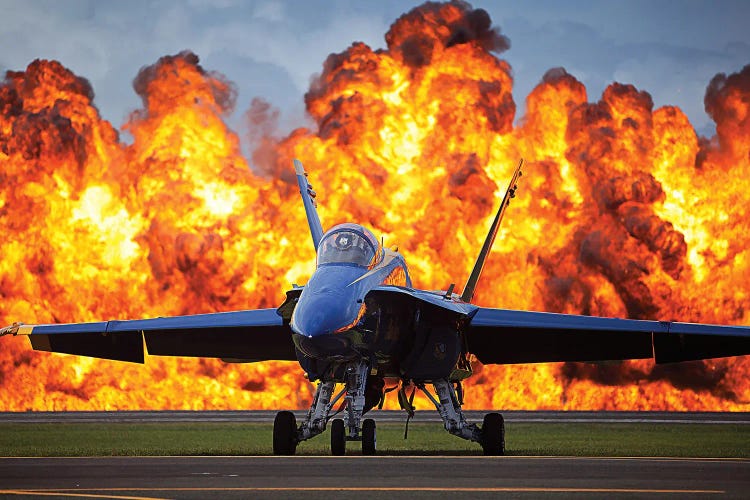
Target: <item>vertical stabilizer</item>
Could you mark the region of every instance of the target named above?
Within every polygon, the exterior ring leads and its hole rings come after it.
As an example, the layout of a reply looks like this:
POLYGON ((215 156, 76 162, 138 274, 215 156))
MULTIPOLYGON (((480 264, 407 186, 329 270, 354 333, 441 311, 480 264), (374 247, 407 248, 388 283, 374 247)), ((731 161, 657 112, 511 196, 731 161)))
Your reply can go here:
POLYGON ((523 159, 521 159, 515 171, 507 189, 501 204, 472 271, 461 296, 461 300, 468 303, 472 300, 478 281, 487 258, 494 242, 498 230, 506 209, 510 202, 510 198, 514 198, 518 180, 522 174, 521 170, 523 163, 523 159))
POLYGON ((316 209, 317 205, 315 199, 316 194, 307 180, 307 175, 302 164, 299 160, 295 159, 293 161, 300 191, 312 237, 316 251, 323 234, 322 226, 316 209))

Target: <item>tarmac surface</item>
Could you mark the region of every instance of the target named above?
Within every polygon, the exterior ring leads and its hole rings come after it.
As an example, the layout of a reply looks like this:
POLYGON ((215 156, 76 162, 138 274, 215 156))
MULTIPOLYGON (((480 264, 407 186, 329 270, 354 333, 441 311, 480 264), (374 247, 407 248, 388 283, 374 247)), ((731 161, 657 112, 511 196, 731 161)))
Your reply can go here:
MULTIPOLYGON (((320 456, 264 457, 156 457, 0 458, 0 498, 109 498, 113 499, 294 498, 398 498, 421 499, 466 497, 473 498, 535 498, 552 496, 556 498, 750 498, 750 459, 672 458, 502 457, 464 456, 354 456, 340 457, 320 456)), ((164 412, 117 411, 113 412, 0 412, 0 423, 23 422, 272 422, 275 412, 255 411, 168 411, 164 412)), ((503 411, 506 422, 626 422, 732 424, 750 424, 750 413, 676 412, 539 412, 503 411)), ((378 422, 403 422, 404 412, 376 411, 371 414, 378 422)), ((440 421, 435 411, 417 412, 416 422, 440 421)), ((480 421, 484 412, 466 412, 469 421, 480 421)))
MULTIPOLYGON (((57 412, 0 412, 0 423, 96 423, 119 422, 123 423, 198 422, 272 423, 277 411, 253 410, 232 411, 228 409, 215 411, 79 411, 57 412)), ((586 423, 595 422, 618 423, 663 423, 750 424, 750 412, 632 412, 610 411, 501 411, 505 421, 511 423, 555 422, 562 423, 586 423)), ((398 423, 406 421, 405 411, 375 410, 367 414, 378 422, 387 423, 398 423)), ((435 410, 418 410, 412 422, 441 422, 439 415, 435 410)), ((486 411, 463 411, 469 422, 481 422, 486 411)), ((304 418, 306 411, 294 411, 298 421, 304 418)))
POLYGON ((348 457, 108 457, 84 458, 0 458, 0 496, 7 498, 103 498, 124 499, 185 498, 338 498, 354 496, 368 498, 453 498, 457 496, 474 498, 505 497, 536 498, 543 496, 570 498, 747 498, 750 491, 750 460, 728 459, 529 457, 348 457))

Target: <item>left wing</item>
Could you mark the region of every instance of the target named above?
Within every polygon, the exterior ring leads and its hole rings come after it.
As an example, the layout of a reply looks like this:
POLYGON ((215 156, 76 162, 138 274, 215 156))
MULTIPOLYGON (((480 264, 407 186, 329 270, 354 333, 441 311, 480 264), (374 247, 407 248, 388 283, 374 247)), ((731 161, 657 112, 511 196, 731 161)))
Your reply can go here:
POLYGON ((149 354, 160 355, 225 358, 237 361, 296 360, 290 329, 274 309, 240 311, 134 320, 63 324, 29 325, 16 324, 0 330, 0 334, 28 335, 33 349, 140 363, 144 362, 144 341, 149 354))
POLYGON ((572 361, 586 362, 612 360, 655 358, 657 363, 666 363, 750 354, 750 327, 657 321, 635 320, 485 308, 478 308, 467 330, 468 349, 484 364, 503 364, 572 361))

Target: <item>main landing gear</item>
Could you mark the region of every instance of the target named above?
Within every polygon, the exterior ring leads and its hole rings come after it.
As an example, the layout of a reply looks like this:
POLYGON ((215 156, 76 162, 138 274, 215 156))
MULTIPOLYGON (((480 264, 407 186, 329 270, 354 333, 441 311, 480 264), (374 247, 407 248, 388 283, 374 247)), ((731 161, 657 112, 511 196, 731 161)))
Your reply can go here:
POLYGON ((277 413, 274 421, 273 438, 273 451, 274 455, 294 455, 298 443, 297 434, 296 417, 291 411, 282 411, 277 413))
MULTIPOLYGON (((494 412, 486 414, 481 428, 475 424, 469 424, 464 417, 461 407, 462 403, 457 396, 456 391, 452 383, 446 379, 440 379, 432 382, 434 388, 437 395, 437 399, 428 391, 422 383, 416 385, 431 401, 435 406, 443 421, 445 429, 451 434, 464 439, 479 443, 483 449, 484 455, 493 456, 504 455, 505 449, 505 438, 504 421, 502 415, 494 412)), ((414 409, 406 409, 412 414, 414 409)))
MULTIPOLYGON (((274 422, 273 439, 273 450, 275 455, 291 455, 295 453, 297 444, 321 433, 326 429, 333 406, 343 398, 343 418, 335 419, 331 422, 331 455, 345 455, 347 441, 361 441, 362 455, 376 455, 376 425, 373 419, 362 419, 365 409, 365 391, 369 365, 362 361, 349 363, 346 367, 345 387, 334 396, 335 382, 319 382, 310 410, 303 422, 298 428, 294 414, 288 411, 282 411, 277 414, 274 422)), ((505 450, 505 437, 503 416, 498 413, 486 413, 481 427, 467 422, 461 409, 461 404, 452 383, 446 379, 439 379, 432 382, 437 397, 427 390, 422 382, 416 385, 434 404, 444 423, 445 429, 451 434, 480 444, 485 455, 503 455, 505 450)), ((408 413, 413 414, 413 408, 407 408, 408 413)))

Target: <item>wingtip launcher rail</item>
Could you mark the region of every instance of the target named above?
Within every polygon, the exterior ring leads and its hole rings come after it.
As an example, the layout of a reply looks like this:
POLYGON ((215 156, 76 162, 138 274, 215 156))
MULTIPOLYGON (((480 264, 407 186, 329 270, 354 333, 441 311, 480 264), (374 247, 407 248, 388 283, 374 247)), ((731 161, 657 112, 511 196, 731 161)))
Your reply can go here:
POLYGON ((14 336, 18 334, 19 330, 23 325, 23 323, 17 322, 13 323, 13 324, 6 327, 0 329, 0 337, 8 335, 14 335, 14 336))

